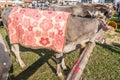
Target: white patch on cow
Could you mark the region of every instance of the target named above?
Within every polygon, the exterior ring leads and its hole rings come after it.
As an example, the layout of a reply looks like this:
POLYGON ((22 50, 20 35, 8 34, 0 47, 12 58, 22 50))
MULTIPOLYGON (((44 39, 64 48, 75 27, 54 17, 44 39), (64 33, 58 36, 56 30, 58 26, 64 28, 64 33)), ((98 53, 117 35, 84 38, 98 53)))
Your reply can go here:
POLYGON ((5 62, 3 62, 3 65, 6 66, 8 64, 5 62))

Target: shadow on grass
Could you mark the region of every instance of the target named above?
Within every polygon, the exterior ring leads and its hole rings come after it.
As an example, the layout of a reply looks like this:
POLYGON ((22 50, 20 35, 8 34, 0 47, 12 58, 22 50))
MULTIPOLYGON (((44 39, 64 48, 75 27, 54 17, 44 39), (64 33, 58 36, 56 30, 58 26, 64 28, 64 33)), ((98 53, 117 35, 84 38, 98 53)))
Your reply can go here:
POLYGON ((26 51, 30 51, 35 53, 39 55, 40 57, 40 58, 26 69, 22 72, 16 76, 12 75, 10 76, 11 80, 28 80, 28 78, 34 74, 38 69, 39 68, 44 64, 47 63, 48 65, 55 74, 56 74, 56 70, 48 61, 49 59, 53 59, 51 60, 56 61, 51 57, 53 57, 55 52, 49 51, 51 50, 43 49, 35 49, 25 48, 21 46, 20 47, 20 51, 24 51, 22 52, 26 51))
MULTIPOLYGON (((53 72, 54 73, 56 74, 56 69, 47 61, 50 59, 52 59, 52 62, 53 60, 56 64, 56 60, 54 59, 53 59, 53 55, 55 58, 54 54, 57 53, 51 50, 45 49, 36 49, 26 48, 22 46, 20 46, 20 51, 23 52, 30 51, 34 53, 39 55, 40 57, 40 58, 26 69, 20 73, 16 76, 12 75, 10 75, 8 80, 28 80, 28 78, 34 74, 38 69, 39 68, 46 63, 47 63, 50 68, 53 72)), ((9 38, 10 37, 6 36, 6 40, 8 44, 9 49, 11 52, 11 46, 10 45, 9 38)), ((67 70, 64 70, 64 74, 65 76, 69 73, 70 69, 67 65, 67 70)), ((13 66, 10 71, 10 73, 13 73, 13 66)))
POLYGON ((112 45, 102 44, 97 43, 97 45, 99 45, 113 52, 120 54, 120 44, 113 43, 112 45))
POLYGON ((120 33, 120 19, 118 23, 117 21, 118 26, 116 32, 120 33))

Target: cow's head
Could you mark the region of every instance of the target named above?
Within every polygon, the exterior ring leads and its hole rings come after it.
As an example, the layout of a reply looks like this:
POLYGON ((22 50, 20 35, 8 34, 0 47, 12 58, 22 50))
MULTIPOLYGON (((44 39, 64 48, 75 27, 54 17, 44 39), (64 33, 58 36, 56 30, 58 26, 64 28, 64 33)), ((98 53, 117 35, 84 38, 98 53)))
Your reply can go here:
POLYGON ((96 34, 96 42, 103 43, 104 43, 105 39, 104 36, 105 32, 109 30, 110 28, 103 19, 98 19, 99 23, 98 30, 96 34))
POLYGON ((99 22, 98 31, 101 29, 106 32, 107 31, 111 28, 107 25, 105 20, 103 19, 99 19, 99 22))
POLYGON ((109 10, 105 9, 104 15, 105 15, 107 19, 110 19, 113 15, 113 13, 111 9, 107 9, 109 10))
POLYGON ((75 6, 73 6, 72 15, 74 16, 81 17, 85 17, 89 18, 94 17, 94 11, 95 13, 93 6, 89 4, 85 5, 86 4, 79 4, 75 6))
POLYGON ((104 5, 99 4, 101 5, 95 5, 95 8, 99 15, 99 17, 106 19, 110 19, 113 15, 113 11, 111 10, 114 9, 108 6, 104 5))
POLYGON ((73 10, 72 15, 76 16, 85 17, 99 17, 103 19, 108 19, 112 17, 113 13, 112 9, 108 7, 105 5, 93 5, 87 4, 89 5, 78 5, 74 7, 73 6, 73 10))
POLYGON ((112 13, 108 10, 106 8, 102 8, 101 6, 101 8, 97 10, 98 14, 98 17, 104 19, 108 19, 112 17, 112 13))

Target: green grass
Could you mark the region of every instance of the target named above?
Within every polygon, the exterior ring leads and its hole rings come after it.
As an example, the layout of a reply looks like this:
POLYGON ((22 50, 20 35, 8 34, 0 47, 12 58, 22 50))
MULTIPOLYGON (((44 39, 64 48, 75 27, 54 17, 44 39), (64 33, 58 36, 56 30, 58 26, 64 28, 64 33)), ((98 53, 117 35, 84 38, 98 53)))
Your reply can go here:
MULTIPOLYGON (((22 69, 19 65, 15 60, 15 57, 11 54, 10 58, 11 57, 13 64, 13 69, 11 71, 10 76, 12 80, 62 80, 61 78, 57 77, 56 72, 56 65, 54 53, 53 51, 45 50, 47 49, 39 50, 35 49, 37 50, 21 47, 23 46, 20 46, 21 56, 23 60, 26 64, 26 68, 22 69)), ((88 62, 84 71, 82 75, 82 77, 86 79, 87 80, 120 80, 120 44, 109 45, 105 44, 98 44, 97 42, 96 46, 93 51, 88 62)), ((77 50, 71 53, 72 54, 67 54, 65 58, 66 66, 67 64, 68 69, 67 71, 63 71, 64 75, 64 76, 68 76, 67 75, 72 67, 74 63, 77 59, 79 54, 79 50, 77 50)), ((6 38, 6 32, 2 27, 0 30, 0 33, 2 33, 3 37, 7 39, 8 41, 8 38, 6 38)), ((120 25, 118 25, 118 30, 116 31, 118 34, 117 33, 118 37, 120 33, 120 25)), ((115 21, 119 24, 120 24, 116 17, 115 17, 111 19, 115 21)), ((7 47, 9 48, 8 45, 7 47)))
POLYGON ((120 47, 116 46, 104 45, 97 44, 91 56, 84 72, 84 75, 86 75, 87 80, 119 80, 120 78, 119 73, 120 75, 120 53, 119 55, 120 51, 120 47))

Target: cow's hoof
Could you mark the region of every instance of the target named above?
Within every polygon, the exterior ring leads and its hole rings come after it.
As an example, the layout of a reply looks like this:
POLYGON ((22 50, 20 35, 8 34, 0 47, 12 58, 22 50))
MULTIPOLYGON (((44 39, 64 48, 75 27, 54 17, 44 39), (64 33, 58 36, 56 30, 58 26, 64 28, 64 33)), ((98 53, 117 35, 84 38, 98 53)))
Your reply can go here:
POLYGON ((23 63, 20 63, 20 65, 23 69, 24 68, 27 66, 23 63))
POLYGON ((60 77, 63 77, 63 74, 61 73, 56 74, 60 77))
POLYGON ((26 67, 25 63, 22 61, 18 61, 16 58, 16 62, 18 62, 21 67, 24 68, 26 67))
POLYGON ((65 78, 62 73, 59 73, 58 76, 60 79, 60 80, 64 80, 65 78))
POLYGON ((16 58, 16 62, 18 62, 19 64, 19 62, 16 58))
POLYGON ((67 67, 66 66, 62 66, 63 70, 67 70, 67 67))

